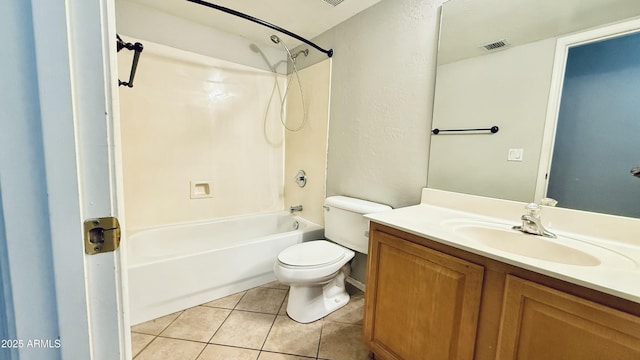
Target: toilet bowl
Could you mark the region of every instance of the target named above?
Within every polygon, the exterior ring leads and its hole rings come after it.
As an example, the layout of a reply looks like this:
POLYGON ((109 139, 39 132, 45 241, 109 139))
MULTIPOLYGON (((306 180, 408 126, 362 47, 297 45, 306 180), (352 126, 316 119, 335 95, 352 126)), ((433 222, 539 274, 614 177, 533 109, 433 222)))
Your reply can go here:
POLYGON ((290 286, 289 299, 287 306, 287 314, 293 319, 302 323, 308 323, 319 319, 347 304, 349 300, 349 296, 345 289, 344 281, 351 271, 348 262, 355 256, 355 252, 351 250, 325 240, 316 240, 291 246, 280 253, 274 267, 275 274, 279 281, 290 286))
POLYGON ((318 240, 305 242, 291 246, 280 253, 274 265, 274 272, 277 279, 282 283, 290 286, 287 308, 287 314, 294 320, 301 323, 308 323, 317 320, 349 303, 349 296, 345 289, 345 281, 350 273, 350 261, 355 255, 355 250, 366 254, 368 249, 368 220, 361 215, 369 213, 390 210, 389 206, 374 203, 363 200, 341 196, 334 196, 325 199, 325 236, 332 241, 318 240))

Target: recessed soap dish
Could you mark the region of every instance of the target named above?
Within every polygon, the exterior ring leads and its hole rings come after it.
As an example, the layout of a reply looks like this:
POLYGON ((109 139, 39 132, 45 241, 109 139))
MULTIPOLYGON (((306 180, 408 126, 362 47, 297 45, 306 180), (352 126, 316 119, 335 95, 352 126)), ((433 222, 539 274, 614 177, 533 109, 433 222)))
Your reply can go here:
POLYGON ((212 191, 213 187, 212 184, 213 180, 208 180, 204 181, 190 181, 190 199, 208 198, 212 198, 212 191))

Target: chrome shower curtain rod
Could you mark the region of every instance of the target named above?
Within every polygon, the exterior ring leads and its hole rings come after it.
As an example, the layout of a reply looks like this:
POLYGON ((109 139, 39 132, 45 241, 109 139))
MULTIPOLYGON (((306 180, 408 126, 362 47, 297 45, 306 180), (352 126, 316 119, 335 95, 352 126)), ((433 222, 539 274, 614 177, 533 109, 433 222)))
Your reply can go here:
POLYGON ((218 10, 225 12, 262 25, 292 37, 305 43, 311 46, 321 52, 325 53, 328 57, 332 57, 333 53, 333 49, 326 50, 322 48, 314 43, 298 35, 285 29, 260 19, 251 16, 235 10, 200 0, 186 0, 188 1, 218 10))

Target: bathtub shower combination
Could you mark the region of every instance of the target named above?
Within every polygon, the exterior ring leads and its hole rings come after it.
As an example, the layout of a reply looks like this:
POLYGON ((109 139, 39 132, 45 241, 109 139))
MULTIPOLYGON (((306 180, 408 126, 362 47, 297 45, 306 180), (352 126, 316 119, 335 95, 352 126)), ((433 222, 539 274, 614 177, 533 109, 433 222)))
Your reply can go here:
POLYGON ((274 281, 273 266, 280 251, 294 244, 323 237, 323 228, 302 218, 292 216, 286 211, 248 216, 231 217, 212 221, 172 225, 139 232, 128 237, 128 272, 131 324, 137 324, 257 286, 274 281))
POLYGON ((323 228, 306 220, 282 211, 285 131, 301 131, 309 121, 295 59, 309 50, 293 53, 276 34, 270 40, 281 45, 293 66, 295 75, 278 75, 269 63, 270 72, 145 41, 145 64, 137 74, 136 91, 121 96, 120 109, 127 121, 122 122, 123 166, 127 222, 131 229, 162 224, 150 229, 132 233, 126 240, 130 319, 134 325, 276 280, 273 268, 279 253, 294 244, 323 237, 323 228), (303 119, 293 127, 287 126, 285 113, 297 113, 299 103, 303 119), (286 98, 294 76, 299 90, 299 102, 286 98), (203 196, 192 189, 203 179, 208 187, 203 196), (245 175, 247 167, 265 176, 259 181, 245 175), (191 216, 216 219, 194 223, 182 223, 191 216), (256 209, 266 212, 259 215, 223 217, 228 215, 252 212, 256 209), (181 191, 188 183, 191 188, 191 196, 185 196, 181 191), (245 200, 239 205, 235 198, 241 191, 245 200), (216 184, 215 200, 211 195, 212 182, 216 184), (285 103, 297 105, 285 111, 285 103), (239 133, 244 141, 236 141, 239 133), (260 105, 247 107, 247 103, 260 105))

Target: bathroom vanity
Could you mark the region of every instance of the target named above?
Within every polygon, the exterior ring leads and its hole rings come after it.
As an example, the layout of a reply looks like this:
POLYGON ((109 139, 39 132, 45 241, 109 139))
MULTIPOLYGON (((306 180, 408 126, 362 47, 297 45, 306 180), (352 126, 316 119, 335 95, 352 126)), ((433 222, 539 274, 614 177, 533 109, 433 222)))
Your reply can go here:
POLYGON ((523 203, 424 189, 421 205, 368 216, 371 220, 364 330, 365 341, 376 359, 489 359, 640 359, 640 240, 632 234, 640 234, 640 225, 638 220, 545 207, 541 219, 559 238, 549 240, 512 231, 523 211, 523 203))

